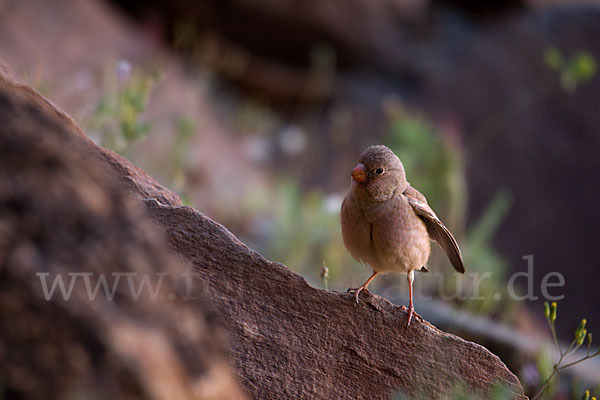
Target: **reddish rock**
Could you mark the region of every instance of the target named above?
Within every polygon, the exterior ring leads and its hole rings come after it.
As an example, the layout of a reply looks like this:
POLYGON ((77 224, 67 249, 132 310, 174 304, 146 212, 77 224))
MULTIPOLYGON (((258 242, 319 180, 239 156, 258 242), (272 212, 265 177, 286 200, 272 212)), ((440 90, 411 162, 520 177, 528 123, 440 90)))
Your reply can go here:
POLYGON ((304 279, 281 264, 270 262, 243 244, 223 227, 190 207, 168 207, 151 200, 146 202, 151 216, 164 229, 173 250, 191 262, 220 321, 231 334, 231 356, 241 381, 252 398, 261 399, 297 398, 350 399, 364 398, 385 399, 398 392, 425 398, 440 398, 462 385, 485 397, 494 384, 505 384, 518 395, 523 393, 518 380, 497 357, 483 347, 441 331, 425 321, 417 320, 405 331, 407 312, 378 296, 370 296, 356 306, 352 295, 313 288, 304 279))

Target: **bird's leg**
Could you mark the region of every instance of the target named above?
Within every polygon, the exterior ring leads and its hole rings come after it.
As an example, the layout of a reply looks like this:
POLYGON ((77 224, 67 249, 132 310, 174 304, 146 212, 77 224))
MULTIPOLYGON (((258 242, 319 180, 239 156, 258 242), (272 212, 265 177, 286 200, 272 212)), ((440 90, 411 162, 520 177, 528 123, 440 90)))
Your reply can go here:
POLYGON ((408 316, 407 329, 410 324, 413 314, 414 310, 413 301, 413 292, 412 288, 414 277, 414 270, 410 270, 407 274, 407 279, 409 286, 409 301, 408 316))
POLYGON ((355 292, 355 298, 357 305, 359 302, 359 293, 364 290, 368 293, 368 291, 367 287, 370 283, 375 277, 378 273, 379 272, 374 271, 372 275, 370 277, 364 284, 357 288, 350 288, 346 291, 349 292, 355 292))

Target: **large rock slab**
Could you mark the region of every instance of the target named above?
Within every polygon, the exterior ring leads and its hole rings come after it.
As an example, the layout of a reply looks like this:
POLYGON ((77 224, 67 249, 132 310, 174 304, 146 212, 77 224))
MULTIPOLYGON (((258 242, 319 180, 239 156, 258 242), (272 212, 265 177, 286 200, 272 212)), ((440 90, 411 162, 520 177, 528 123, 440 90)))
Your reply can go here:
POLYGON ((210 302, 231 337, 231 358, 248 393, 255 399, 305 398, 340 399, 389 399, 395 392, 423 398, 441 398, 463 385, 475 397, 478 393, 485 399, 494 385, 507 385, 517 396, 523 393, 517 379, 497 357, 481 346, 444 332, 418 318, 406 329, 407 311, 378 296, 369 296, 357 306, 352 295, 317 289, 309 285, 306 280, 283 265, 269 261, 243 244, 223 227, 190 207, 170 207, 149 199, 146 204, 154 220, 164 229, 173 250, 191 262, 210 302))

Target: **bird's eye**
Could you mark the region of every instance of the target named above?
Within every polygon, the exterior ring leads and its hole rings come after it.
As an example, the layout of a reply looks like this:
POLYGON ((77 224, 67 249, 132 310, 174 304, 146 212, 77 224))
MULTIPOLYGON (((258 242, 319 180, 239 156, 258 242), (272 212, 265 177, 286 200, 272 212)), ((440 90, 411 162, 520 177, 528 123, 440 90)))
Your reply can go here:
POLYGON ((384 169, 380 167, 376 169, 375 172, 378 175, 380 175, 384 173, 384 169))

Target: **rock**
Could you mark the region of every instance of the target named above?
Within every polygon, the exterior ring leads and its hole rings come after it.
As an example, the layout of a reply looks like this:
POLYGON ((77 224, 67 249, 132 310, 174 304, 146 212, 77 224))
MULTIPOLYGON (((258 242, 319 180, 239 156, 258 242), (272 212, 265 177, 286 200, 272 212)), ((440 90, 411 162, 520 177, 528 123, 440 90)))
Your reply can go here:
POLYGON ((227 342, 205 300, 184 301, 186 265, 169 252, 162 236, 144 214, 144 207, 133 196, 159 198, 162 205, 170 193, 124 159, 96 146, 84 137, 69 117, 62 113, 29 87, 1 78, 0 87, 0 380, 3 398, 45 399, 49 397, 60 399, 84 398, 233 400, 243 398, 226 359, 227 342), (114 297, 96 289, 104 277, 114 297), (66 291, 53 284, 63 279, 66 291), (144 279, 153 289, 144 290, 144 279))
POLYGON ((442 398, 463 386, 472 395, 487 398, 494 385, 505 385, 516 398, 524 398, 519 381, 498 358, 483 347, 441 331, 425 321, 416 319, 406 331, 406 311, 377 296, 364 297, 358 306, 350 295, 313 288, 299 275, 251 250, 222 226, 189 207, 181 207, 165 201, 166 190, 145 175, 132 175, 127 160, 105 157, 106 152, 85 139, 69 118, 60 114, 31 89, 3 83, 0 88, 0 304, 1 318, 0 380, 8 393, 41 399, 49 390, 59 399, 94 392, 98 397, 231 399, 242 397, 222 358, 224 345, 218 325, 229 331, 229 358, 248 397, 259 399, 303 398, 344 399, 366 398, 386 399, 399 392, 412 397, 442 398), (46 301, 37 274, 50 273, 50 277, 71 272, 98 274, 134 273, 134 277, 166 273, 155 300, 145 292, 134 302, 126 285, 117 286, 114 301, 102 297, 90 302, 84 284, 75 284, 70 302, 56 296, 46 301), (166 250, 154 226, 160 227, 177 259, 166 250), (186 281, 184 259, 192 265, 195 279, 186 281), (144 199, 145 208, 155 225, 148 223, 136 198, 144 199))
POLYGON ((150 200, 146 204, 152 217, 163 228, 174 251, 191 262, 210 302, 231 337, 231 358, 247 391, 252 398, 261 399, 295 398, 352 399, 360 398, 385 399, 398 392, 423 398, 442 398, 460 385, 467 387, 472 394, 478 393, 485 397, 494 384, 505 384, 517 395, 524 393, 517 379, 498 358, 483 347, 443 332, 425 321, 416 320, 405 331, 407 312, 378 296, 371 296, 356 306, 352 295, 313 288, 304 279, 281 264, 270 262, 243 244, 223 227, 190 207, 167 207, 150 200))

